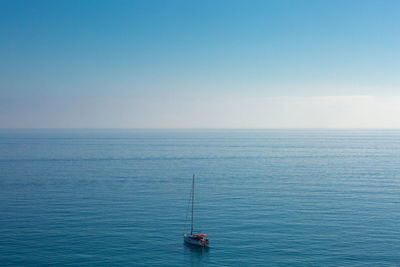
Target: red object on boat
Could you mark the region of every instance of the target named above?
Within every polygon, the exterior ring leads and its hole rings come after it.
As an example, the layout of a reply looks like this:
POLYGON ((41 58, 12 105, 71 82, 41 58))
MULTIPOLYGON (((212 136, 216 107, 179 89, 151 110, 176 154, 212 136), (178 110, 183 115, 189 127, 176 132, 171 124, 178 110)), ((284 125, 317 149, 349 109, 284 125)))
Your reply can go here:
POLYGON ((208 235, 204 234, 198 234, 194 236, 198 237, 208 237, 208 235))

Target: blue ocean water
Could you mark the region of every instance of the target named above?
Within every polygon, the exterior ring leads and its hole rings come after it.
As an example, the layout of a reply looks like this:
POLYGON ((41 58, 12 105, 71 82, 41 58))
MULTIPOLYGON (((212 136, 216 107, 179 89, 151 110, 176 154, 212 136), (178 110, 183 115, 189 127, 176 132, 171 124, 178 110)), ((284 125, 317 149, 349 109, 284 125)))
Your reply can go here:
POLYGON ((400 131, 392 130, 59 130, 4 130, 0 131, 0 266, 76 265, 81 266, 335 266, 400 266, 400 131), (195 228, 210 235, 211 248, 205 250, 184 245, 182 237, 193 172, 196 176, 195 228))

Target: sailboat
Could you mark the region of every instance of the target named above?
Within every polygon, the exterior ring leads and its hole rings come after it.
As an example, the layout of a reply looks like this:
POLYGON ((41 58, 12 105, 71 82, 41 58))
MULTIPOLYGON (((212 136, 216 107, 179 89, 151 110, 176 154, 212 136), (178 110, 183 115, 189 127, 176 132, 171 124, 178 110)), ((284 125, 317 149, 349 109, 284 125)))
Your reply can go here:
POLYGON ((186 218, 185 224, 184 237, 184 242, 192 245, 204 247, 208 247, 209 245, 209 240, 208 235, 204 234, 199 234, 201 233, 194 234, 193 228, 194 224, 194 180, 195 176, 193 173, 192 184, 192 188, 190 198, 191 200, 189 201, 186 218), (191 204, 191 227, 190 234, 186 232, 186 227, 190 204, 191 204))

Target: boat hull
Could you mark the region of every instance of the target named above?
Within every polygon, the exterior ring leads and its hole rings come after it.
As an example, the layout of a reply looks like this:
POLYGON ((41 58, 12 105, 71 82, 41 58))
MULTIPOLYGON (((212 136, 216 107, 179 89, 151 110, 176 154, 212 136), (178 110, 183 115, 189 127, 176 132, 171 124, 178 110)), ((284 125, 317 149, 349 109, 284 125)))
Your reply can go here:
POLYGON ((209 245, 209 240, 204 238, 200 239, 195 237, 196 236, 185 234, 184 237, 184 242, 191 245, 203 247, 208 247, 209 245))

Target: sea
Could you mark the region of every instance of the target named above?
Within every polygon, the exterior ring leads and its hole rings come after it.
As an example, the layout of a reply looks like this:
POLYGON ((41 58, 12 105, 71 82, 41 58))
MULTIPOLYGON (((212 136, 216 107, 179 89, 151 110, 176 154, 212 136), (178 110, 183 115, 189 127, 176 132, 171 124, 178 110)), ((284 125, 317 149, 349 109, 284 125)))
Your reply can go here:
POLYGON ((0 266, 400 266, 400 130, 366 130, 284 129, 280 130, 176 129, 1 129, 0 134, 0 266), (183 239, 193 173, 195 176, 194 231, 210 235, 210 247, 206 249, 184 244, 183 239))

